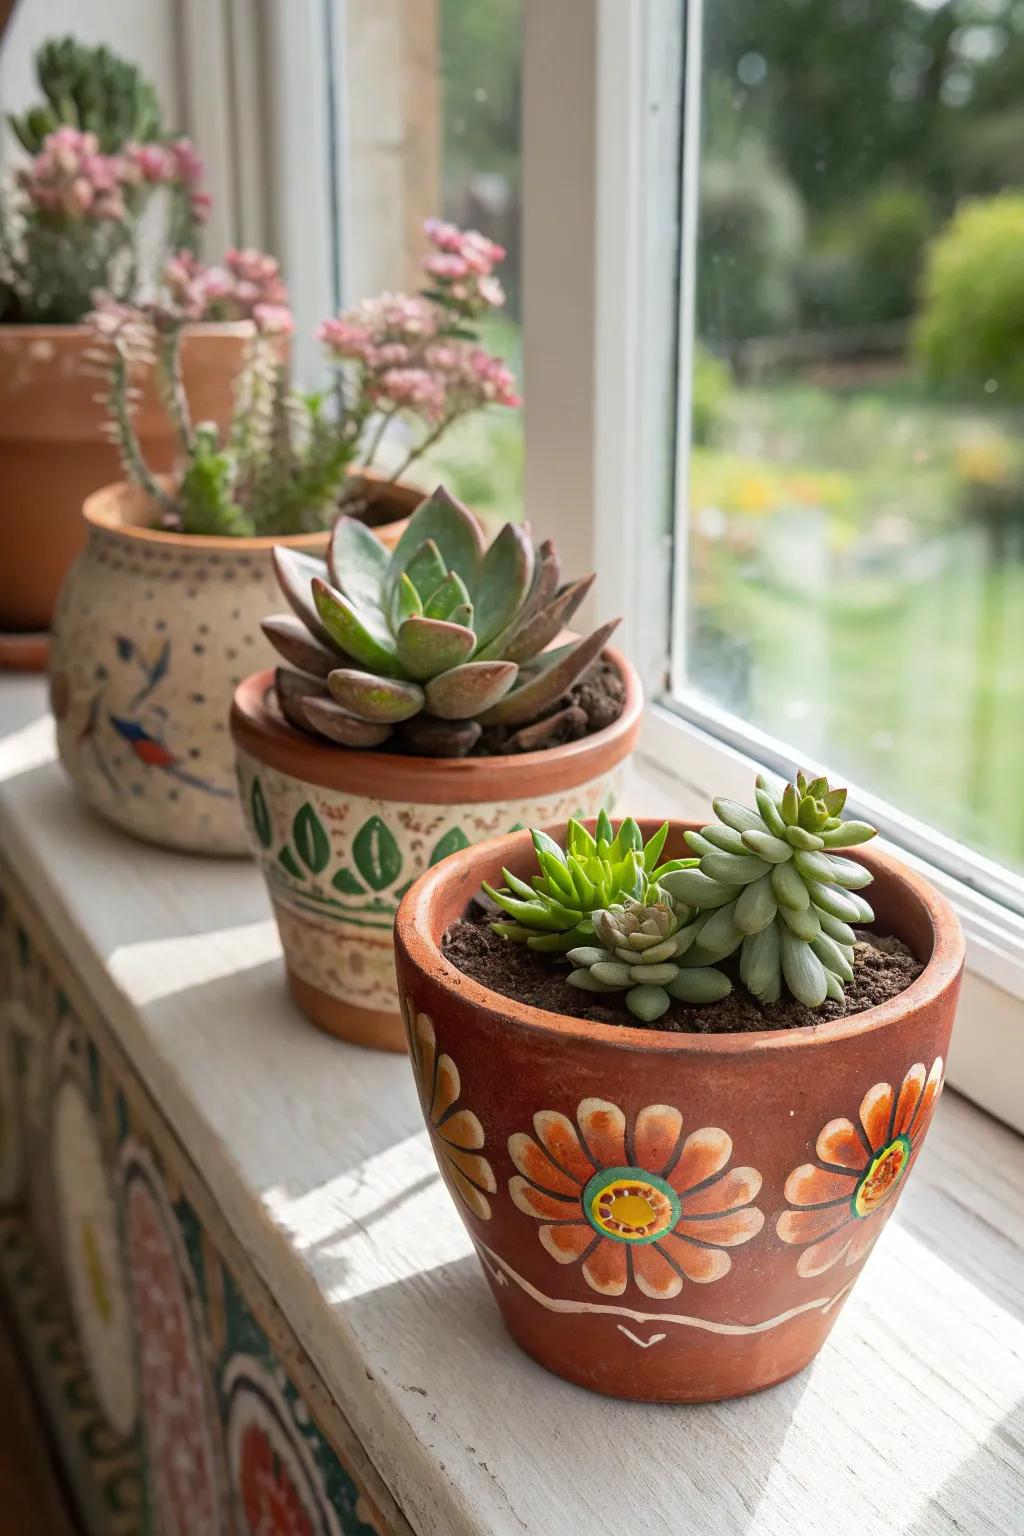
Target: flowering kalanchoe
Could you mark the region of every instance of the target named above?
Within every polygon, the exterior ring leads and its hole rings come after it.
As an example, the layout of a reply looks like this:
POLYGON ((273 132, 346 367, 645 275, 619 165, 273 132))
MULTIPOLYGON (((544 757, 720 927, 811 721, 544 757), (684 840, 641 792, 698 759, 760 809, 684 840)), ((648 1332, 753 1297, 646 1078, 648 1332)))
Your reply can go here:
POLYGON ((347 747, 372 748, 395 736, 414 755, 456 757, 471 752, 489 726, 502 732, 501 751, 536 750, 555 740, 572 710, 563 703, 568 690, 599 656, 617 620, 555 649, 548 649, 589 590, 593 577, 562 585, 557 551, 549 541, 535 551, 527 529, 507 523, 486 551, 477 520, 441 487, 415 511, 392 553, 361 520, 340 516, 330 540, 327 565, 282 547, 273 551, 278 579, 293 614, 270 616, 262 628, 289 665, 278 670, 277 693, 282 713, 296 727, 347 747))
POLYGON ((847 790, 830 788, 824 776, 809 781, 803 772, 779 794, 773 794, 760 776, 755 787, 756 811, 724 798, 713 802, 719 824, 686 834, 687 843, 700 860, 699 866, 668 875, 664 887, 673 898, 702 910, 697 952, 710 965, 739 950, 741 980, 761 1003, 772 1003, 780 997, 783 981, 791 994, 808 1008, 817 1008, 828 998, 842 1000, 844 983, 852 979, 855 935, 851 924, 873 921, 872 907, 857 893, 873 878, 862 865, 836 855, 877 835, 867 823, 841 820, 847 790))
MULTIPOLYGON (((423 423, 423 430, 391 477, 396 480, 457 419, 488 404, 519 405, 511 370, 470 338, 466 319, 445 302, 422 295, 383 294, 323 323, 318 332, 335 367, 335 385, 327 395, 291 393, 282 360, 281 339, 292 332, 293 320, 279 264, 274 258, 254 250, 230 250, 219 265, 205 265, 187 248, 168 259, 156 297, 129 312, 119 298, 103 294, 89 318, 101 347, 97 358, 108 381, 110 429, 127 473, 153 497, 163 526, 193 533, 286 535, 324 528, 339 503, 349 504, 361 495, 362 478, 349 475, 353 465, 371 466, 387 426, 397 414, 423 423), (224 444, 209 426, 200 433, 192 424, 180 363, 182 328, 203 321, 251 321, 253 334, 237 384, 235 417, 224 444), (137 399, 132 375, 153 356, 158 361, 158 378, 180 441, 186 467, 171 492, 147 468, 131 417, 137 399)), ((152 177, 162 174, 159 154, 136 158, 152 177)), ((480 236, 466 237, 487 246, 487 261, 500 251, 480 236)))
POLYGON ((493 269, 505 256, 503 248, 475 231, 464 231, 438 220, 429 220, 424 228, 434 249, 423 261, 430 286, 418 295, 388 293, 364 301, 321 325, 318 334, 330 362, 341 369, 347 384, 353 413, 375 422, 359 458, 370 463, 386 426, 396 415, 419 417, 430 429, 411 449, 395 474, 400 475, 459 419, 491 404, 515 409, 522 403, 509 365, 482 346, 474 324, 504 304, 504 295, 493 269))

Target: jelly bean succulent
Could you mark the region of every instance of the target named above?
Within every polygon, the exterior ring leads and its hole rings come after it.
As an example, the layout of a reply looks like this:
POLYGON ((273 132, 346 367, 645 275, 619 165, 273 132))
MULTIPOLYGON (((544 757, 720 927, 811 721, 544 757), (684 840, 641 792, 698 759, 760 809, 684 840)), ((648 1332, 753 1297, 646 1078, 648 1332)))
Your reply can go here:
POLYGON ((364 511, 374 496, 362 474, 385 448, 401 441, 406 447, 389 475, 393 483, 461 417, 491 405, 518 407, 514 378, 504 362, 480 347, 477 324, 505 298, 494 271, 505 251, 477 233, 429 220, 426 231, 434 252, 424 261, 429 288, 417 295, 383 294, 323 323, 318 330, 331 383, 319 392, 293 390, 285 360, 293 319, 277 260, 254 250, 229 251, 221 264, 207 267, 185 250, 167 261, 156 295, 142 304, 124 304, 113 294, 99 295, 89 320, 97 340, 94 362, 105 381, 109 428, 128 477, 143 487, 157 511, 158 526, 190 534, 240 536, 297 534, 325 529, 340 505, 364 511), (185 328, 201 321, 244 321, 251 329, 236 382, 233 419, 223 438, 213 423, 193 421, 180 359, 185 328), (155 475, 146 462, 135 426, 139 377, 153 367, 180 444, 180 464, 174 485, 155 475))
POLYGON ((485 883, 483 890, 510 918, 491 923, 492 932, 536 950, 564 955, 573 968, 567 979, 571 985, 592 993, 624 993, 625 1006, 642 1022, 653 1022, 667 1011, 673 998, 690 1003, 711 1002, 727 995, 732 985, 726 976, 702 962, 695 943, 701 924, 695 909, 668 896, 662 883, 677 872, 696 867, 696 858, 659 862, 669 830, 667 821, 645 845, 637 822, 629 817, 614 830, 605 812, 600 813, 592 836, 575 818, 568 822, 564 850, 541 830, 531 833, 541 873, 527 883, 503 868, 506 889, 498 890, 485 883))
POLYGON ((8 118, 9 127, 32 159, 14 172, 10 192, 0 202, 0 318, 5 322, 77 322, 87 313, 95 289, 107 289, 123 300, 150 287, 165 251, 181 246, 194 247, 211 202, 202 185, 203 164, 190 141, 164 131, 154 89, 135 67, 102 48, 85 47, 68 38, 45 44, 36 57, 37 78, 44 100, 21 116, 8 118))
POLYGON ((412 755, 458 758, 474 750, 487 728, 498 729, 503 752, 541 748, 553 742, 565 694, 598 657, 617 621, 606 623, 588 635, 549 649, 588 591, 593 577, 562 584, 557 550, 549 540, 535 550, 528 528, 507 523, 486 550, 478 520, 441 487, 416 509, 393 552, 360 519, 341 515, 333 528, 326 563, 280 546, 273 551, 279 582, 292 612, 265 619, 263 631, 289 665, 277 670, 277 696, 282 713, 294 726, 349 748, 374 748, 392 739, 412 755))
POLYGON ((627 818, 615 833, 603 812, 592 835, 575 819, 568 823, 564 848, 540 830, 531 833, 541 873, 526 881, 503 869, 505 888, 482 887, 507 916, 490 924, 492 931, 511 941, 566 958, 573 968, 567 978, 570 985, 591 993, 623 994, 624 1004, 640 1022, 656 1022, 675 1000, 694 1005, 722 1000, 733 988, 719 964, 739 950, 739 978, 762 1005, 777 1002, 784 987, 809 1009, 843 997, 843 984, 852 980, 855 934, 850 924, 872 921, 871 907, 857 892, 872 879, 866 869, 840 853, 877 835, 866 823, 840 819, 847 792, 801 774, 777 796, 758 778, 755 811, 723 798, 714 802, 718 823, 684 835, 694 857, 659 862, 669 829, 666 822, 645 845, 637 822, 627 818))
POLYGON ((815 1009, 828 998, 842 1000, 844 983, 853 979, 854 924, 873 921, 873 910, 859 892, 873 878, 863 866, 842 856, 842 851, 870 840, 877 832, 865 822, 841 820, 847 790, 830 788, 824 776, 809 781, 802 772, 780 794, 773 794, 760 776, 755 789, 756 811, 724 798, 713 801, 718 822, 686 835, 686 842, 699 859, 699 866, 670 874, 663 883, 670 896, 708 914, 699 935, 699 952, 712 964, 739 950, 739 974, 747 989, 763 1004, 777 1001, 784 985, 799 1002, 815 1009))

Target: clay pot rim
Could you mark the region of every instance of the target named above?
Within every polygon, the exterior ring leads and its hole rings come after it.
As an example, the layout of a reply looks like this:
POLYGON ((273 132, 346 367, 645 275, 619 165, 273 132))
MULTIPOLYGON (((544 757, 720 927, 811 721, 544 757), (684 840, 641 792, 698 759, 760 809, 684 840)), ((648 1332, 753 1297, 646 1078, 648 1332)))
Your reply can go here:
POLYGON ((299 535, 269 535, 249 537, 186 534, 139 525, 125 524, 119 520, 116 512, 128 502, 137 505, 148 505, 149 499, 143 488, 129 481, 116 481, 95 491, 88 496, 83 505, 83 518, 93 528, 131 543, 195 551, 234 552, 240 554, 267 551, 278 545, 313 554, 322 554, 326 545, 329 530, 299 535))
MULTIPOLYGON (((932 952, 921 974, 897 996, 859 1013, 817 1025, 774 1030, 704 1034, 684 1034, 588 1021, 536 1008, 491 990, 454 967, 444 956, 432 932, 431 913, 440 887, 457 880, 470 896, 481 886, 475 871, 496 859, 506 866, 531 848, 529 830, 491 839, 453 853, 420 875, 400 902, 394 926, 396 948, 401 948, 413 968, 428 976, 442 991, 498 1020, 540 1040, 562 1039, 568 1044, 598 1043, 622 1050, 688 1056, 731 1056, 821 1047, 886 1028, 899 1022, 910 1011, 930 1007, 951 987, 963 968, 966 944, 959 920, 950 903, 926 880, 891 855, 875 849, 856 848, 856 856, 876 873, 884 870, 924 912, 932 932, 932 952)), ((638 819, 646 840, 662 823, 654 818, 638 819)), ((702 822, 670 818, 672 827, 699 831, 702 822)))
POLYGON ((274 678, 273 668, 249 676, 236 688, 231 714, 231 730, 236 744, 256 759, 303 782, 338 791, 363 794, 389 801, 435 804, 481 803, 508 798, 527 799, 584 783, 617 766, 630 752, 639 732, 643 703, 642 688, 634 668, 622 653, 610 647, 601 654, 617 668, 627 687, 622 714, 610 725, 582 739, 545 750, 480 758, 429 758, 331 746, 301 734, 270 709, 265 700, 274 678))
MULTIPOLYGON (((0 323, 0 339, 17 336, 23 336, 32 340, 64 341, 73 339, 94 342, 95 337, 91 327, 80 321, 64 323, 0 323)), ((220 337, 247 337, 253 334, 252 321, 205 321, 188 323, 183 328, 184 337, 198 334, 220 337)))

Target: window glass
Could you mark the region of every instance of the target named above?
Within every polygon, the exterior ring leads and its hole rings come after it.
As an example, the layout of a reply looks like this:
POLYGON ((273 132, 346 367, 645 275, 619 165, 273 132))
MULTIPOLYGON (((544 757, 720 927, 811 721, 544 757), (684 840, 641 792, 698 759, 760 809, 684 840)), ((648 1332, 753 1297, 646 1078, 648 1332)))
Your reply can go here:
POLYGON ((704 13, 696 267, 692 446, 687 503, 689 572, 683 683, 915 816, 1016 869, 1024 869, 1024 161, 1024 6, 1017 0, 714 0, 704 13))
MULTIPOLYGON (((482 324, 483 345, 510 364, 521 383, 520 231, 521 223, 521 102, 523 0, 441 0, 439 48, 443 216, 464 228, 475 228, 504 247, 508 254, 498 273, 506 294, 505 308, 482 324)), ((474 509, 516 519, 522 516, 523 412, 494 407, 456 424, 420 466, 420 482, 427 485, 442 475, 450 488, 474 509)))

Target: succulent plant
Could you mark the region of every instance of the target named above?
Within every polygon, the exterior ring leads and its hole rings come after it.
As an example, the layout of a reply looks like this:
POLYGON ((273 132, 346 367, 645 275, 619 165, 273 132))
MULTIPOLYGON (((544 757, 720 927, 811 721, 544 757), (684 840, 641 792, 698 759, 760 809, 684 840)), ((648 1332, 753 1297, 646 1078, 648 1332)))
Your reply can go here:
POLYGON ((491 923, 493 932, 536 950, 566 954, 595 935, 595 915, 633 902, 642 907, 659 899, 658 882, 664 874, 696 864, 696 860, 673 860, 657 864, 669 830, 666 822, 645 845, 637 822, 627 817, 615 832, 605 812, 600 812, 593 837, 578 820, 569 819, 564 850, 540 829, 531 832, 540 872, 529 883, 502 869, 507 888, 499 891, 485 882, 482 889, 512 920, 491 923))
POLYGON ((809 1008, 819 1008, 826 998, 843 999, 843 984, 853 978, 853 923, 871 922, 874 912, 858 891, 872 881, 865 867, 836 855, 877 835, 867 823, 840 819, 847 791, 830 788, 824 776, 810 781, 802 772, 780 795, 773 795, 761 776, 755 785, 756 811, 724 798, 713 801, 718 823, 686 834, 687 843, 699 859, 699 865, 666 875, 662 886, 674 900, 700 909, 700 930, 687 956, 712 965, 739 949, 740 979, 759 1001, 770 1004, 780 997, 783 981, 792 995, 809 1008))
POLYGON ((134 65, 111 53, 107 48, 85 45, 70 36, 45 42, 35 57, 36 78, 47 101, 18 117, 11 115, 7 121, 27 153, 38 155, 47 136, 63 124, 97 134, 100 152, 111 154, 130 141, 145 142, 159 138, 161 130, 160 109, 154 88, 134 65))
POLYGON ((408 751, 423 756, 463 756, 474 748, 486 727, 503 727, 502 751, 543 747, 555 739, 564 694, 599 656, 618 620, 603 625, 588 636, 548 649, 589 590, 593 577, 562 585, 557 550, 549 540, 535 550, 527 528, 506 524, 486 551, 477 520, 441 487, 417 508, 392 553, 361 520, 342 515, 333 528, 326 565, 280 546, 273 551, 279 582, 294 613, 267 618, 263 631, 300 678, 278 675, 278 701, 290 723, 348 747, 375 748, 397 732, 408 751))
POLYGON ((628 899, 593 914, 594 934, 600 946, 581 946, 568 951, 568 960, 576 967, 568 977, 569 984, 591 992, 625 992, 624 1004, 639 1020, 652 1023, 666 1012, 673 998, 689 1003, 708 1003, 725 997, 732 989, 728 977, 714 967, 688 963, 700 926, 691 907, 678 904, 657 889, 644 900, 628 899))

